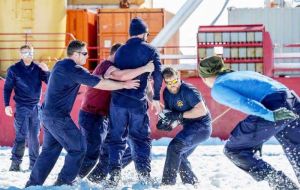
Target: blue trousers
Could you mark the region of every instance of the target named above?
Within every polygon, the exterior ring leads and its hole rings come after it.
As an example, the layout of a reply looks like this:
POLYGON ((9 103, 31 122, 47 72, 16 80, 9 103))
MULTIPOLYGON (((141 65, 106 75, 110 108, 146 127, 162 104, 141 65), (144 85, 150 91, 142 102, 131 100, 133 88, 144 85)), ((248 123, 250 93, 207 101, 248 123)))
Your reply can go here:
POLYGON ((210 137, 212 131, 211 126, 211 119, 209 115, 207 115, 202 117, 202 119, 198 121, 192 121, 184 124, 182 129, 170 143, 168 147, 167 152, 163 173, 162 179, 162 183, 168 185, 174 185, 176 182, 177 173, 179 172, 181 179, 183 183, 191 184, 195 184, 198 180, 196 176, 192 171, 190 162, 188 161, 188 157, 196 148, 200 143, 206 140, 210 137))
POLYGON ((63 148, 67 151, 64 164, 58 176, 58 180, 59 180, 66 184, 72 184, 80 169, 86 150, 86 145, 84 137, 81 132, 77 127, 70 117, 60 118, 45 116, 43 114, 42 120, 44 127, 45 131, 44 136, 44 141, 41 153, 37 160, 31 173, 30 178, 26 185, 26 187, 36 185, 42 185, 51 171, 55 164, 63 148))
POLYGON ((135 167, 138 173, 142 175, 146 174, 150 174, 151 168, 150 164, 151 160, 150 158, 151 144, 150 133, 149 118, 147 112, 147 106, 146 104, 141 107, 135 108, 129 108, 119 107, 112 102, 110 106, 110 124, 108 138, 109 154, 109 158, 110 172, 117 170, 121 170, 122 164, 122 158, 124 154, 126 148, 127 138, 129 137, 130 141, 129 143, 131 148, 132 158, 135 164, 135 167))
POLYGON ((27 140, 28 147, 29 149, 30 167, 33 167, 37 158, 39 154, 39 139, 38 139, 40 128, 39 112, 39 108, 38 105, 37 105, 32 108, 31 108, 24 106, 17 106, 14 121, 14 125, 16 136, 14 142, 14 144, 12 150, 12 155, 11 159, 12 161, 20 164, 24 155, 25 145, 25 140, 27 140))
MULTIPOLYGON (((107 176, 109 172, 109 160, 108 149, 108 145, 105 143, 101 150, 98 164, 96 166, 89 175, 89 177, 94 178, 97 176, 101 175, 102 176, 107 176)), ((128 146, 125 150, 124 154, 122 158, 122 168, 124 168, 132 162, 131 148, 128 146)))
MULTIPOLYGON (((300 158, 299 154, 300 150, 300 120, 298 119, 293 121, 287 120, 276 122, 271 122, 256 116, 251 115, 239 123, 232 132, 230 137, 225 146, 224 152, 227 157, 237 166, 251 175, 256 181, 267 180, 269 176, 279 172, 260 157, 255 154, 255 151, 259 148, 274 135, 281 145, 287 157, 295 172, 299 182, 300 182, 300 158)), ((271 110, 274 110, 283 107, 294 111, 295 113, 300 114, 300 102, 296 95, 289 93, 279 92, 267 96, 262 102, 265 107, 271 110)))
POLYGON ((79 124, 81 128, 87 144, 87 149, 79 174, 80 177, 85 177, 92 169, 96 164, 98 160, 100 153, 101 148, 103 144, 107 134, 107 126, 108 122, 107 121, 103 116, 86 112, 82 110, 80 110, 79 115, 79 124))

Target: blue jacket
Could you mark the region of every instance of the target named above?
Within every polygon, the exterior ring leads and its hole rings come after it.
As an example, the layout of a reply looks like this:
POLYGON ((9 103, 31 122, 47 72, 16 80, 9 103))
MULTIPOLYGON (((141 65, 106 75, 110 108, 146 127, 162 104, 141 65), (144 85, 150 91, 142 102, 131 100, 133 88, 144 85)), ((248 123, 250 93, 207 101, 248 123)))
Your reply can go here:
POLYGON ((232 108, 240 111, 247 114, 252 115, 258 116, 270 121, 274 121, 273 112, 265 107, 261 104, 262 100, 268 95, 280 91, 286 91, 289 89, 282 84, 270 78, 255 72, 249 71, 237 71, 218 76, 212 88, 211 94, 214 100, 220 103, 232 108))
MULTIPOLYGON (((155 48, 146 42, 139 38, 130 38, 126 43, 126 44, 119 48, 115 56, 115 66, 121 70, 128 69, 134 69, 146 65, 149 61, 153 60, 155 67, 155 69, 152 74, 154 82, 154 95, 153 100, 160 100, 160 91, 162 83, 161 66, 160 57, 159 59, 159 54, 155 48)), ((125 89, 114 91, 112 93, 112 102, 117 105, 123 107, 135 107, 144 105, 146 102, 146 90, 149 74, 150 73, 145 73, 135 78, 140 80, 140 87, 137 89, 125 89)))
POLYGON ((71 111, 79 89, 81 84, 84 84, 92 87, 96 85, 100 82, 100 78, 89 73, 86 69, 81 66, 76 64, 73 60, 69 59, 65 59, 57 62, 52 70, 47 89, 44 103, 43 104, 43 115, 51 117, 65 117, 69 116, 71 111))
POLYGON ((42 70, 39 66, 32 62, 28 67, 22 60, 9 67, 6 78, 4 88, 4 98, 5 106, 9 106, 12 89, 15 93, 14 98, 17 107, 22 106, 30 107, 31 108, 39 103, 41 92, 42 81, 48 84, 48 79, 51 72, 46 72, 42 70))

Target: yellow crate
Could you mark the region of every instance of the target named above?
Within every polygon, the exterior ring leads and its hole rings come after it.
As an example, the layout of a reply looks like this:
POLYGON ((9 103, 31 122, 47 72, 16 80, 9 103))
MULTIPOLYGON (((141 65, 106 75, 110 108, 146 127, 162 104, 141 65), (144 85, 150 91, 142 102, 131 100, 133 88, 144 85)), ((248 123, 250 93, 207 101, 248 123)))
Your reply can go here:
POLYGON ((206 48, 199 48, 198 50, 198 54, 199 58, 205 58, 206 56, 206 48))
POLYGON ((247 58, 255 58, 255 48, 247 48, 247 58))
POLYGON ((263 57, 263 48, 261 47, 256 47, 255 50, 255 57, 259 58, 263 57))
POLYGON ((263 71, 263 63, 256 63, 255 67, 255 71, 261 73, 262 75, 263 71))
POLYGON ((239 54, 238 48, 231 48, 231 58, 238 58, 239 56, 239 55, 238 52, 239 54))
POLYGON ((216 33, 218 32, 214 33, 214 42, 217 43, 221 43, 222 41, 222 33, 216 33))

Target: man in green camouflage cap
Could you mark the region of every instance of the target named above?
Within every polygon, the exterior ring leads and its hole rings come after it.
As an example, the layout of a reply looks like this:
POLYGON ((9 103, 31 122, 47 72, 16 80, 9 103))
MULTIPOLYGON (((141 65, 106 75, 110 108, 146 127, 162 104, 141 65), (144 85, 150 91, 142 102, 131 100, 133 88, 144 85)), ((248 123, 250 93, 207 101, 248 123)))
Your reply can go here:
POLYGON ((249 71, 238 71, 234 72, 224 67, 224 63, 221 57, 217 56, 212 56, 200 61, 199 70, 199 74, 206 85, 211 88, 211 96, 219 103, 242 112, 249 115, 233 129, 225 147, 224 153, 234 164, 251 175, 255 180, 259 181, 264 180, 268 181, 269 185, 275 189, 298 189, 297 185, 281 171, 278 171, 254 153, 260 147, 269 139, 274 136, 283 147, 288 158, 300 182, 300 155, 298 154, 300 151, 300 129, 300 122, 298 114, 300 114, 300 101, 297 95, 282 84, 270 78, 255 72, 249 71))
POLYGON ((213 57, 209 57, 201 61, 200 65, 199 66, 199 73, 202 78, 207 78, 209 77, 218 75, 218 74, 230 71, 231 70, 226 69, 223 61, 221 57, 217 56, 211 56, 213 57))

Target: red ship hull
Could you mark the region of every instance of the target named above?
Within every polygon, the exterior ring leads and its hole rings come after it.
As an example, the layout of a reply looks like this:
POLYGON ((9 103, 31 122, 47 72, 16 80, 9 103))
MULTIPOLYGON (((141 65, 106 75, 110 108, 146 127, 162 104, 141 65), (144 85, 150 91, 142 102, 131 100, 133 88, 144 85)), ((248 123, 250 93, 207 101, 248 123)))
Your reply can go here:
MULTIPOLYGON (((209 108, 212 115, 213 121, 213 130, 212 137, 217 137, 223 140, 227 139, 230 133, 235 126, 245 115, 237 111, 233 110, 228 110, 228 108, 217 103, 213 100, 210 95, 210 91, 203 83, 200 78, 185 78, 183 80, 196 86, 201 92, 209 108)), ((4 110, 3 95, 4 94, 0 92, 0 111, 0 130, 0 146, 12 146, 15 135, 14 130, 13 122, 13 118, 6 116, 4 110)), ((178 127, 174 130, 170 132, 166 132, 158 131, 155 127, 157 120, 157 116, 150 110, 149 110, 151 121, 151 137, 154 139, 158 139, 164 137, 174 137, 180 129, 180 127, 178 127)), ((300 78, 274 78, 296 92, 298 94, 300 94, 300 78)), ((78 118, 78 114, 83 96, 85 87, 81 87, 75 103, 71 114, 73 119, 77 124, 78 118)), ((0 80, 0 88, 1 92, 3 92, 4 80, 0 80)), ((45 86, 43 86, 43 92, 45 92, 45 86)), ((15 103, 12 99, 10 103, 15 103)))

